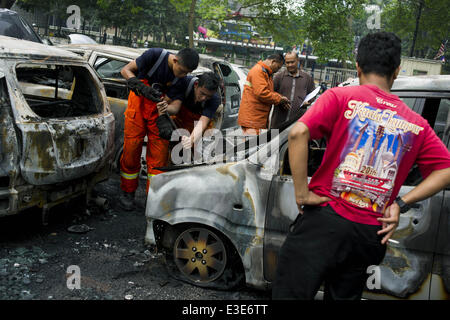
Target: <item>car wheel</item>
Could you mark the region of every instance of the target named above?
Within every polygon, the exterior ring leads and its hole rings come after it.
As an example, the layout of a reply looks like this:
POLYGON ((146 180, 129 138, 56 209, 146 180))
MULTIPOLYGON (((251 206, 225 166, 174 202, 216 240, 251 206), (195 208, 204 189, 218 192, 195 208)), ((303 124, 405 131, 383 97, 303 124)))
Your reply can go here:
POLYGON ((242 264, 238 253, 225 237, 215 230, 205 227, 195 226, 191 226, 180 231, 176 237, 172 247, 171 255, 172 273, 177 272, 176 278, 183 281, 199 286, 220 289, 229 289, 233 288, 243 281, 244 275, 242 264))

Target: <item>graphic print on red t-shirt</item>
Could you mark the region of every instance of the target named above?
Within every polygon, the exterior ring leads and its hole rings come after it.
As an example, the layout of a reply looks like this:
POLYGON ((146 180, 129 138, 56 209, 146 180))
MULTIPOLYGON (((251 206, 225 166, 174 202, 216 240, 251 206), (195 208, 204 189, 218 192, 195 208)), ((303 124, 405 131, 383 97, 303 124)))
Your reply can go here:
POLYGON ((414 144, 414 140, 423 128, 407 121, 398 115, 396 111, 388 109, 378 109, 365 102, 351 100, 348 104, 348 108, 344 114, 345 118, 350 120, 348 139, 342 151, 340 158, 340 164, 335 170, 331 190, 331 195, 342 199, 352 205, 378 213, 383 213, 393 191, 395 179, 402 159, 414 144))

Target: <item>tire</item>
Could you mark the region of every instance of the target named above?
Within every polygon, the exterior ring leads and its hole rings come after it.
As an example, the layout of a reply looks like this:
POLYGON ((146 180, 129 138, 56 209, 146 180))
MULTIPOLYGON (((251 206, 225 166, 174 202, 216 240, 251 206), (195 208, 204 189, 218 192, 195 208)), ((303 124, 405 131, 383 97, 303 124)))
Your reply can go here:
POLYGON ((244 273, 241 261, 239 255, 228 239, 216 230, 205 226, 193 225, 179 229, 172 246, 166 252, 166 261, 170 274, 177 279, 200 287, 211 288, 226 290, 231 289, 242 283, 244 278, 244 273))

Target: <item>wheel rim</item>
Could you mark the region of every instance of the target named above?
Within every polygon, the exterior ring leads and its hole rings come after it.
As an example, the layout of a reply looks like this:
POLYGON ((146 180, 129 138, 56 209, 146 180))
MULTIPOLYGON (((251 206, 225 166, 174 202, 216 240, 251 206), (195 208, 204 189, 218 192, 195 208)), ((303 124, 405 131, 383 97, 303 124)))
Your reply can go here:
POLYGON ((192 228, 184 231, 176 239, 174 247, 174 259, 177 266, 181 273, 191 281, 204 283, 213 281, 220 277, 225 269, 227 260, 226 250, 223 242, 216 234, 209 230, 204 228, 192 228))

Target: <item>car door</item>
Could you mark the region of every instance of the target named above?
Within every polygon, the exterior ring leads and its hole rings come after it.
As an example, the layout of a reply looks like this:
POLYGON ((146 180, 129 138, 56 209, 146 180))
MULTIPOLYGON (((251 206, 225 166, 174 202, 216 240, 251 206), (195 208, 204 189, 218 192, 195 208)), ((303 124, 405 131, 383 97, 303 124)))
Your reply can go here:
POLYGON ((0 216, 7 214, 9 209, 12 207, 10 194, 11 182, 18 174, 18 163, 19 155, 17 135, 14 126, 9 95, 5 75, 0 68, 0 149, 0 216))
MULTIPOLYGON (((274 280, 278 257, 278 252, 286 237, 290 226, 298 215, 298 210, 295 199, 293 182, 289 164, 288 151, 288 145, 287 141, 280 141, 279 166, 279 171, 273 178, 271 184, 265 219, 264 254, 264 276, 266 280, 270 282, 274 280)), ((308 163, 308 174, 309 178, 313 174, 320 164, 325 150, 325 145, 324 140, 315 140, 310 142, 310 153, 308 163)))
POLYGON ((126 80, 122 77, 121 72, 122 68, 132 60, 129 58, 123 57, 102 53, 96 52, 94 51, 91 55, 89 59, 89 63, 97 72, 105 87, 105 90, 108 97, 111 98, 126 100, 128 99, 128 93, 126 84, 126 80))
POLYGON ((220 68, 219 72, 224 82, 225 100, 223 120, 222 124, 221 129, 228 129, 237 128, 237 120, 239 108, 241 97, 241 92, 238 75, 231 65, 226 62, 222 62, 218 63, 214 63, 220 68))
POLYGON ((297 206, 295 201, 293 181, 288 166, 287 158, 288 154, 288 145, 286 141, 280 148, 280 170, 278 174, 273 177, 270 189, 265 220, 264 243, 264 278, 270 282, 274 281, 278 262, 278 253, 285 239, 289 229, 290 224, 294 221, 298 214, 297 206))
MULTIPOLYGON (((433 271, 431 276, 430 295, 430 299, 450 299, 450 185, 447 188, 433 197, 436 201, 442 205, 439 218, 435 253, 433 263, 433 271)), ((428 98, 425 104, 425 108, 431 106, 439 106, 433 126, 436 133, 443 141, 448 149, 450 146, 450 96, 442 94, 438 97, 428 98)))

